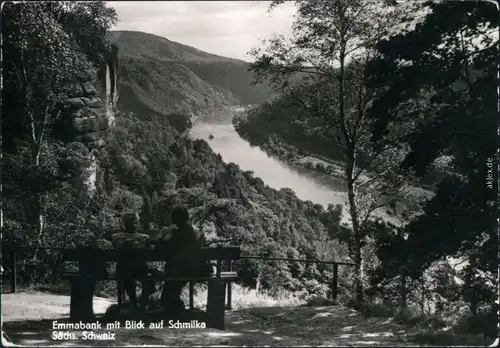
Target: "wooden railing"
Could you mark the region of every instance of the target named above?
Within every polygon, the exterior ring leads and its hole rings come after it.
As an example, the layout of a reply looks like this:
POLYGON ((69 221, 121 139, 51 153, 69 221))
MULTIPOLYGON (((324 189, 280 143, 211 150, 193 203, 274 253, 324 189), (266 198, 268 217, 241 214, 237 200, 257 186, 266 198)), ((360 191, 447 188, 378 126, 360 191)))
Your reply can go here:
MULTIPOLYGON (((267 257, 247 256, 242 256, 241 259, 254 259, 272 261, 300 262, 303 263, 326 264, 333 265, 333 273, 332 280, 330 285, 331 295, 333 302, 336 302, 338 298, 338 273, 339 265, 354 266, 355 264, 350 262, 328 261, 312 260, 302 259, 280 258, 267 257)), ((228 297, 231 290, 229 288, 228 297)))
MULTIPOLYGON (((284 258, 264 257, 255 256, 241 256, 241 259, 253 259, 267 261, 275 261, 296 262, 303 263, 326 264, 333 265, 333 274, 330 286, 331 294, 331 298, 334 303, 337 302, 338 296, 338 284, 339 266, 354 266, 355 264, 351 262, 328 261, 284 258)), ((4 246, 1 254, 8 253, 10 257, 9 274, 11 289, 10 287, 12 293, 16 293, 17 287, 17 273, 18 257, 20 249, 30 249, 23 247, 17 247, 11 248, 4 246)), ((227 309, 232 309, 232 287, 230 282, 227 283, 227 309)), ((63 248, 40 248, 46 250, 56 250, 63 251, 63 248)), ((232 267, 228 270, 232 272, 232 267)), ((6 270, 4 266, 4 273, 6 270)))

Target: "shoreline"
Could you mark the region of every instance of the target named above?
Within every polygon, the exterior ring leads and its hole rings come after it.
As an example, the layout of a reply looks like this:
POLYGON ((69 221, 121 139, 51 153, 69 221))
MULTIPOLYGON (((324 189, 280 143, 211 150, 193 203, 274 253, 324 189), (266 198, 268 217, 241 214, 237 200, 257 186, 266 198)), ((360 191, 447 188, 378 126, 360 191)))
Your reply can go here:
MULTIPOLYGON (((326 158, 322 156, 304 151, 300 151, 296 146, 287 143, 280 139, 277 139, 278 141, 276 145, 283 151, 281 153, 275 150, 275 146, 270 146, 270 142, 275 142, 276 139, 263 144, 251 144, 257 146, 266 153, 283 161, 288 164, 298 166, 313 171, 317 173, 329 176, 336 179, 346 180, 342 162, 326 158)), ((370 178, 369 174, 365 173, 362 173, 359 178, 365 180, 370 178)), ((245 140, 250 141, 238 131, 237 126, 235 129, 240 137, 245 140)))
MULTIPOLYGON (((276 137, 270 139, 264 144, 251 144, 258 147, 269 155, 278 159, 288 164, 304 168, 317 173, 345 181, 345 177, 343 165, 341 162, 325 158, 319 155, 312 154, 304 151, 300 151, 296 146, 287 143, 276 137)), ((429 189, 418 185, 411 184, 407 184, 405 198, 401 200, 397 203, 396 214, 389 214, 386 207, 380 208, 373 212, 373 218, 381 218, 386 221, 397 224, 404 224, 400 218, 403 211, 415 210, 419 200, 424 199, 430 199, 435 193, 429 189)), ((363 181, 370 179, 370 173, 364 172, 358 177, 363 181)), ((249 141, 247 137, 239 131, 237 125, 233 124, 238 135, 244 140, 249 141)), ((344 214, 348 215, 346 211, 344 214)))

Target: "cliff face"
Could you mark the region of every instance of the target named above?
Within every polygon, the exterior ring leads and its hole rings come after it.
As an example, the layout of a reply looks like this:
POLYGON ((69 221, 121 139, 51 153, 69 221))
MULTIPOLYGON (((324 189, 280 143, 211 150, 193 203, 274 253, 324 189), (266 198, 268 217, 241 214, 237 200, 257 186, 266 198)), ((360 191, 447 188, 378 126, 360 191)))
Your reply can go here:
POLYGON ((94 79, 86 81, 75 81, 67 86, 69 98, 63 102, 63 107, 59 135, 60 139, 66 142, 82 142, 89 151, 89 165, 86 169, 88 176, 86 183, 90 190, 94 190, 99 172, 99 164, 94 153, 104 145, 106 133, 114 126, 118 96, 117 86, 118 56, 118 48, 114 45, 111 51, 107 54, 94 79))
POLYGON ((107 55, 105 61, 100 67, 97 75, 93 80, 87 81, 75 81, 67 86, 70 97, 63 104, 62 119, 62 128, 60 133, 62 140, 69 142, 76 141, 84 143, 89 150, 91 151, 100 147, 104 144, 105 135, 109 128, 113 126, 115 119, 116 105, 118 98, 117 87, 117 71, 118 65, 117 58, 118 48, 114 47, 107 55))

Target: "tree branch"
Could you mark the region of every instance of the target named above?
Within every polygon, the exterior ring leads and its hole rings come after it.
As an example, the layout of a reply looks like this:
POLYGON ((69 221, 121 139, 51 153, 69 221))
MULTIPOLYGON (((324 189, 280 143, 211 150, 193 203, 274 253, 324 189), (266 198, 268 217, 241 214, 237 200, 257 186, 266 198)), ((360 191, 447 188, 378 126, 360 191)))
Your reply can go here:
POLYGON ((357 173, 355 174, 354 179, 355 180, 366 170, 367 170, 372 163, 385 151, 391 148, 391 146, 389 145, 385 145, 387 146, 382 147, 374 153, 374 154, 368 162, 368 163, 361 167, 357 173))

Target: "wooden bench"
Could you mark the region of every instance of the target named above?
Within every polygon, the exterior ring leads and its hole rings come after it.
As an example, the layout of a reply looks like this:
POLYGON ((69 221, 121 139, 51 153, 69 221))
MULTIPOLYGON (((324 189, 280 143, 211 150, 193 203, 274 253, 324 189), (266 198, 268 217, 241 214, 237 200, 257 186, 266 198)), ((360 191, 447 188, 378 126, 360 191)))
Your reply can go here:
MULTIPOLYGON (((98 270, 104 270, 106 262, 116 262, 120 255, 120 250, 108 250, 93 248, 77 248, 75 249, 66 249, 63 253, 63 262, 78 262, 78 268, 72 271, 64 270, 63 279, 70 281, 70 320, 78 321, 92 320, 94 316, 93 309, 93 297, 95 281, 117 281, 118 302, 122 304, 123 296, 123 290, 120 279, 117 279, 115 274, 109 274, 98 270)), ((150 275, 135 280, 153 279, 159 281, 185 281, 189 283, 190 308, 193 308, 193 288, 195 283, 208 282, 207 317, 207 327, 224 330, 225 326, 224 319, 224 314, 226 307, 226 287, 228 291, 228 303, 231 303, 231 282, 238 280, 237 273, 231 271, 232 261, 240 259, 241 251, 240 247, 220 247, 201 248, 198 255, 201 261, 216 261, 216 273, 211 276, 186 278, 168 278, 163 275, 150 275), (222 261, 227 261, 229 265, 229 272, 222 272, 222 261)), ((168 261, 168 256, 162 250, 142 249, 133 250, 134 255, 149 262, 154 261, 168 261)), ((131 251, 127 251, 128 256, 131 251)))

